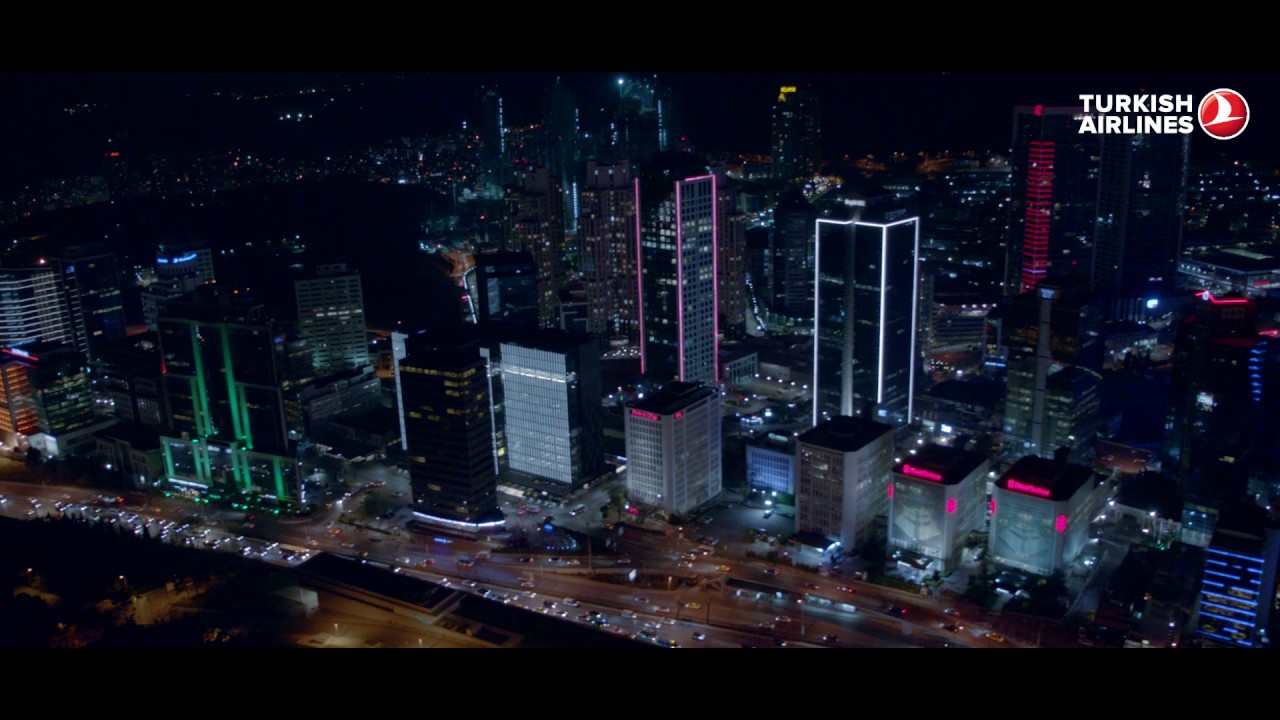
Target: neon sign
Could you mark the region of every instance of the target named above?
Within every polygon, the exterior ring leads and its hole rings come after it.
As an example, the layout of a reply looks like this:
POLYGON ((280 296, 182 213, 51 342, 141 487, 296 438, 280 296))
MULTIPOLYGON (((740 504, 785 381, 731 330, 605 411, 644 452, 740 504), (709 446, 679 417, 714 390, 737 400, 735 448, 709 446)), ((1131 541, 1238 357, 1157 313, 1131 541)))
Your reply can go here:
POLYGON ((905 463, 902 468, 903 473, 909 476, 935 481, 942 481, 943 478, 941 474, 915 467, 905 463))
POLYGON ((780 86, 780 93, 795 93, 797 90, 796 86, 780 86))
POLYGON ((1064 533, 1067 528, 1067 519, 1066 515, 1059 515, 1055 520, 1055 531, 1059 533, 1064 533))
POLYGON ((1019 481, 1010 479, 1007 483, 1007 489, 1044 498, 1050 497, 1051 491, 1045 488, 1020 482, 1019 481))
POLYGON ((955 514, 957 509, 957 502, 956 498, 947 498, 945 509, 947 514, 955 514))
POLYGON ((660 419, 659 415, 649 412, 633 409, 632 409, 630 415, 656 421, 660 419))
POLYGON ((676 419, 680 419, 684 416, 682 411, 679 411, 675 413, 674 418, 676 419))

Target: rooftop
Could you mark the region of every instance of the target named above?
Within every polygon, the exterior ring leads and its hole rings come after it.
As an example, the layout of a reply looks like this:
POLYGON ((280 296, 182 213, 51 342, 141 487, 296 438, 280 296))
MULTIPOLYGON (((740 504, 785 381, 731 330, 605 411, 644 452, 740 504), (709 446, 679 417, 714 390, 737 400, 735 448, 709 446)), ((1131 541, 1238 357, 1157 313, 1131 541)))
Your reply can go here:
POLYGON ((718 392, 715 388, 694 383, 676 382, 671 382, 655 393, 649 395, 643 399, 630 403, 628 407, 661 415, 670 415, 706 398, 715 396, 718 392))
POLYGON ((856 451, 886 435, 892 436, 893 430, 891 425, 861 418, 838 416, 816 426, 799 437, 801 443, 844 452, 856 451))
POLYGON ((1003 489, 1041 497, 1054 501, 1063 501, 1071 498, 1086 482, 1091 481, 1093 474, 1090 468, 1063 461, 1032 455, 1028 455, 1021 458, 997 480, 997 486, 1003 489), (1011 483, 1017 484, 1010 488, 1011 483))
POLYGON ((902 463, 895 465, 895 472, 912 477, 916 477, 934 481, 946 485, 958 484, 980 469, 988 461, 981 454, 964 450, 958 448, 931 443, 917 449, 916 454, 905 459, 902 463))

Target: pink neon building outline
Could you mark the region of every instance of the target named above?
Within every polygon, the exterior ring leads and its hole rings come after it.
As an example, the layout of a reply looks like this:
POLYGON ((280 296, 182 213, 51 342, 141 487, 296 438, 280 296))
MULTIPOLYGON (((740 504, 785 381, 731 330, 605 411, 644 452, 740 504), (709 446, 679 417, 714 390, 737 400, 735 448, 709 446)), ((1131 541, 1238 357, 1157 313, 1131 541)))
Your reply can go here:
POLYGON ((639 323, 639 341, 641 374, 645 374, 645 347, 644 316, 645 308, 643 300, 642 257, 641 211, 640 198, 640 184, 637 177, 634 181, 634 199, 636 230, 636 238, 637 252, 636 261, 638 294, 637 295, 637 307, 639 323))
POLYGON ((947 498, 945 506, 945 510, 947 514, 955 514, 957 509, 957 502, 956 498, 947 498))
POLYGON ((683 299, 683 271, 682 238, 683 222, 681 192, 682 188, 682 181, 675 181, 675 190, 676 211, 675 215, 676 229, 676 251, 677 285, 678 378, 680 382, 685 382, 684 331, 684 317, 685 311, 683 299))

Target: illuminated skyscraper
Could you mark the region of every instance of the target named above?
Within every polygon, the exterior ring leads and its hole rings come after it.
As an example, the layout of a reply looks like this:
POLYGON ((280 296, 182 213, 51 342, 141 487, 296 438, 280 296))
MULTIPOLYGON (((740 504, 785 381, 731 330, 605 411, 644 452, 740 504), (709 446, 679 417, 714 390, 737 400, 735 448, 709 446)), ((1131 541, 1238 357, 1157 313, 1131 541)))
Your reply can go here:
POLYGON ((1092 269, 1092 286, 1095 291, 1112 296, 1151 297, 1150 288, 1172 283, 1177 269, 1186 203, 1190 135, 1150 135, 1103 135, 1102 143, 1092 269))
POLYGON ((636 271, 637 231, 634 184, 629 164, 603 165, 588 161, 584 187, 581 194, 581 212, 579 218, 579 236, 582 278, 589 308, 587 330, 611 345, 637 346, 639 342, 638 276, 636 271))
POLYGON ((870 538, 875 518, 888 510, 887 490, 894 459, 893 429, 890 425, 857 417, 838 416, 822 422, 799 437, 797 446, 796 529, 800 532, 812 532, 840 542, 848 549, 857 549, 870 538))
POLYGON ((115 254, 90 246, 69 246, 59 257, 49 259, 49 263, 59 274, 59 283, 65 297, 64 305, 73 335, 73 345, 90 360, 96 359, 96 350, 104 343, 126 336, 126 322, 115 254))
MULTIPOLYGON (((814 242, 815 212, 798 188, 790 188, 782 194, 774 211, 774 222, 772 230, 772 285, 770 307, 777 313, 793 318, 806 320, 811 319, 814 309, 814 242)), ((755 281, 757 294, 766 287, 762 282, 755 281)))
POLYGON ((565 237, 563 219, 563 210, 559 187, 546 168, 521 164, 515 171, 515 178, 506 191, 506 211, 504 221, 504 250, 531 253, 537 269, 538 325, 547 329, 558 325, 558 290, 564 279, 565 237))
POLYGON ((57 273, 52 267, 37 268, 12 268, 0 269, 0 347, 17 347, 37 342, 73 342, 73 335, 68 318, 63 309, 64 298, 59 289, 57 273))
POLYGON ((697 173, 704 169, 690 155, 672 152, 645 169, 645 178, 635 180, 638 223, 640 289, 642 373, 657 383, 671 380, 717 384, 718 322, 718 265, 717 184, 714 175, 697 173))
POLYGON ((673 381, 657 392, 629 405, 624 416, 628 466, 627 483, 628 497, 635 501, 659 506, 670 512, 684 514, 718 495, 722 491, 721 416, 719 394, 714 387, 673 381))
POLYGON ((322 374, 369 366, 368 340, 363 309, 363 299, 360 273, 347 269, 345 264, 317 266, 315 276, 295 281, 299 331, 312 355, 312 364, 315 372, 322 374))
POLYGON ((814 423, 840 415, 859 415, 867 404, 875 404, 875 416, 899 428, 911 423, 913 411, 913 389, 919 360, 916 345, 919 304, 919 220, 900 210, 883 211, 852 207, 853 217, 847 219, 821 218, 816 221, 814 392, 814 423))
POLYGON ((772 143, 773 179, 789 182, 802 183, 813 177, 818 170, 821 157, 821 126, 818 100, 807 87, 781 86, 773 107, 772 120, 772 143))
POLYGON ((1091 263, 1091 240, 1094 230, 1094 215, 1098 199, 1097 170, 1101 136, 1079 133, 1083 108, 1050 106, 1015 106, 1011 164, 1011 195, 1005 276, 1005 293, 1014 295, 1030 290, 1049 277, 1067 275, 1087 276, 1091 263))

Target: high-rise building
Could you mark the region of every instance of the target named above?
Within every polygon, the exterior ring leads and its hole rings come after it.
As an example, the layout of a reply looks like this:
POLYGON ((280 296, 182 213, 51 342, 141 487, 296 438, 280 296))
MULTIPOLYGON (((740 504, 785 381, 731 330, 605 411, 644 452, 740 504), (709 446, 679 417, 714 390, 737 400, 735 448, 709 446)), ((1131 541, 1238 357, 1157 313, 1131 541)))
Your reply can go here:
MULTIPOLYGON (((6 395, 0 399, 0 428, 12 427, 12 432, 26 435, 28 443, 48 456, 60 456, 80 445, 93 442, 90 434, 95 426, 94 399, 88 366, 83 355, 65 343, 35 343, 19 348, 0 348, 0 384, 6 395)), ((18 437, 5 437, 5 443, 12 443, 18 437)))
POLYGON ((1150 290, 1173 284, 1177 270, 1186 204, 1190 135, 1102 135, 1101 162, 1099 175, 1092 269, 1092 286, 1095 291, 1110 296, 1151 297, 1150 290))
POLYGON ((659 391, 629 405, 624 416, 627 460, 627 495, 632 501, 659 506, 670 513, 684 514, 720 494, 722 489, 721 452, 721 412, 718 392, 714 387, 673 381, 659 391))
POLYGON ((414 512, 426 518, 478 525, 502 519, 497 507, 488 375, 478 342, 455 338, 451 339, 414 335, 406 341, 407 355, 399 363, 414 512))
POLYGON ((1098 393, 1103 349, 1101 315, 1095 297, 1080 281, 1068 281, 1063 283, 1042 282, 1036 290, 1010 299, 1005 309, 1004 326, 1008 349, 1006 406, 1004 418, 1004 455, 1011 459, 1030 454, 1050 454, 1065 445, 1078 455, 1092 453, 1092 442, 1098 431, 1100 400, 1098 393))
POLYGON ((1015 295, 1031 290, 1051 276, 1073 275, 1086 276, 1091 264, 1091 240, 1094 229, 1094 213, 1098 198, 1097 169, 1100 149, 1099 136, 1079 133, 1084 108, 1035 106, 1014 107, 1008 242, 1006 246, 1005 293, 1015 295))
POLYGON ((832 416, 860 414, 869 403, 875 405, 875 416, 901 429, 912 421, 916 370, 920 364, 916 343, 919 303, 919 219, 898 210, 872 212, 857 207, 861 215, 846 219, 820 218, 816 221, 814 352, 814 424, 832 416))
POLYGON ((164 393, 164 367, 157 333, 150 331, 139 335, 130 336, 104 344, 99 351, 100 377, 96 380, 99 402, 104 402, 109 413, 128 422, 154 428, 164 428, 169 424, 164 393))
POLYGON ((182 300, 170 302, 164 317, 159 318, 159 334, 170 429, 161 439, 168 486, 188 496, 217 498, 238 497, 262 499, 287 507, 301 500, 296 445, 288 435, 280 369, 282 349, 276 342, 277 331, 262 305, 206 285, 182 300))
POLYGON ((506 210, 504 218, 504 250, 531 253, 537 269, 537 282, 539 326, 548 328, 557 326, 558 290, 564 279, 565 236, 559 186, 544 167, 522 165, 516 168, 512 184, 507 187, 505 196, 506 210))
POLYGON ((18 347, 37 342, 73 342, 74 335, 64 309, 64 298, 59 289, 58 274, 53 268, 12 268, 0 269, 0 347, 18 347))
POLYGON ((598 477, 604 469, 602 395, 599 343, 593 336, 572 334, 557 330, 542 330, 501 344, 501 372, 507 464, 511 470, 574 488, 598 477))
MULTIPOLYGON (((774 220, 772 232, 772 283, 770 307, 776 313, 799 320, 811 320, 814 310, 814 233, 816 214, 800 190, 793 186, 783 193, 774 209, 774 220)), ((759 294, 766 285, 756 280, 756 290, 759 294)))
MULTIPOLYGON (((1245 500, 1250 473, 1266 466, 1280 437, 1280 427, 1275 410, 1280 392, 1280 341, 1271 333, 1259 333, 1256 302, 1234 295, 1218 297, 1203 291, 1193 313, 1177 325, 1166 427, 1164 471, 1174 477, 1183 493, 1183 542, 1205 547, 1213 534, 1219 506, 1245 500)), ((1251 498, 1260 504, 1267 504, 1271 497, 1251 498)))
POLYGON ((1229 647, 1259 647, 1270 641, 1269 634, 1277 589, 1277 565, 1280 561, 1280 527, 1269 521, 1264 510, 1256 506, 1233 505, 1224 506, 1220 520, 1206 549, 1204 568, 1196 611, 1192 624, 1199 636, 1211 642, 1229 647))
POLYGON ((821 127, 819 101, 808 87, 786 85, 780 88, 772 110, 772 146, 773 178, 790 183, 805 183, 817 173, 821 159, 821 127))
POLYGON ((716 226, 719 230, 717 241, 718 255, 716 263, 717 277, 718 331, 729 339, 740 339, 746 331, 746 231, 749 221, 747 215, 735 210, 735 192, 729 189, 727 177, 723 165, 717 165, 712 169, 716 177, 717 197, 717 213, 716 226))
POLYGON ((588 331, 597 335, 610 346, 637 346, 639 342, 639 320, 637 260, 635 193, 630 168, 628 164, 604 165, 592 161, 587 163, 586 177, 581 196, 578 230, 582 279, 586 290, 589 309, 588 331))
POLYGON ((479 325, 484 326, 499 324, 511 327, 539 327, 539 311, 538 269, 532 255, 527 252, 496 252, 479 254, 475 257, 476 297, 476 307, 479 325))
POLYGON ((1031 455, 1020 458, 995 482, 990 508, 992 516, 988 540, 989 558, 1004 565, 1040 575, 1047 576, 1070 565, 1088 541, 1088 524, 1099 509, 1100 499, 1095 493, 1095 484, 1091 468, 1066 462, 1065 453, 1058 453, 1053 459, 1031 455))
POLYGON ((954 567, 971 531, 980 530, 987 516, 986 498, 987 476, 991 462, 980 454, 942 445, 930 444, 919 448, 916 454, 895 465, 888 489, 889 503, 888 545, 924 555, 937 563, 937 570, 944 572, 954 567))
POLYGON ((362 368, 369 365, 368 338, 365 323, 360 272, 348 269, 344 263, 317 266, 314 276, 296 280, 295 285, 299 332, 312 355, 312 366, 316 374, 325 374, 351 369, 362 368))
POLYGON ((656 382, 680 381, 713 384, 717 383, 718 329, 718 269, 717 184, 714 174, 697 174, 701 167, 691 155, 671 152, 645 168, 645 178, 635 180, 639 244, 641 365, 644 375, 656 382))
POLYGON ((796 528, 797 532, 813 532, 839 542, 847 549, 857 549, 872 537, 875 518, 886 513, 888 504, 887 490, 894 459, 893 427, 887 424, 856 417, 838 416, 822 422, 799 437, 797 445, 796 528))
POLYGON ((637 78, 621 78, 617 84, 619 105, 610 128, 611 142, 632 164, 646 162, 659 153, 674 148, 677 144, 677 122, 672 93, 656 76, 637 78))
POLYGON ((562 201, 566 232, 576 233, 578 229, 579 207, 578 203, 579 189, 578 179, 579 161, 579 113, 574 97, 558 76, 545 97, 543 130, 546 136, 544 144, 545 149, 543 162, 548 168, 561 189, 562 201))
POLYGON ((50 258, 49 263, 58 274, 60 287, 65 297, 64 303, 72 332, 74 348, 91 360, 95 359, 97 349, 102 343, 125 337, 127 329, 115 255, 90 246, 67 247, 60 257, 50 258))

